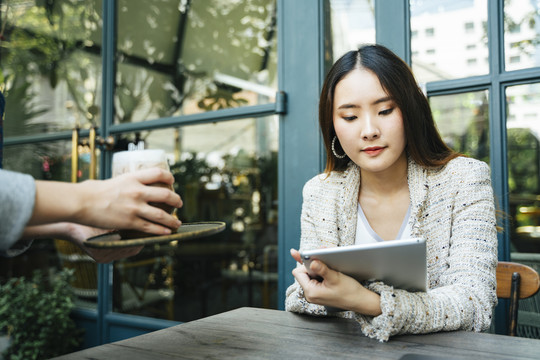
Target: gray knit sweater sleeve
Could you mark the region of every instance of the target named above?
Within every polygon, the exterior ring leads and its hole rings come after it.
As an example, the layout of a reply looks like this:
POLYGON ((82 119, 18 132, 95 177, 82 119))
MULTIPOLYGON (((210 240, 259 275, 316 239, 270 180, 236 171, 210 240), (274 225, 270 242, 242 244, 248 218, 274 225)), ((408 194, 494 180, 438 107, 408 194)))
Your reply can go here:
POLYGON ((0 169, 0 255, 5 256, 15 256, 26 250, 29 246, 31 242, 18 242, 27 223, 32 216, 35 200, 35 192, 36 192, 34 179, 29 175, 14 172, 0 169))

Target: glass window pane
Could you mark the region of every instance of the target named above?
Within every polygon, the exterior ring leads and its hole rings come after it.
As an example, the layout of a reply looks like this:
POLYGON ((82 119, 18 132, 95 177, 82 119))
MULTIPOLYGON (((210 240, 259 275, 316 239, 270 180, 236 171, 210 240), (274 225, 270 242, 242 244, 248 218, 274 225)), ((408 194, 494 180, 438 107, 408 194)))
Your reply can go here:
POLYGON ((97 0, 81 2, 76 1, 33 2, 19 0, 3 3, 2 13, 6 20, 0 52, 1 72, 1 88, 6 98, 4 137, 34 134, 70 129, 78 125, 84 128, 88 128, 99 119, 99 110, 101 87, 101 1, 97 0))
MULTIPOLYGON (((533 83, 508 87, 505 92, 507 108, 507 154, 509 198, 509 214, 510 254, 510 260, 527 265, 540 272, 540 143, 540 83, 533 83)), ((537 317, 539 310, 538 306, 540 294, 519 301, 519 311, 537 317)), ((528 324, 520 322, 517 327, 516 336, 530 337, 538 327, 533 323, 528 324)))
MULTIPOLYGON (((3 164, 5 169, 24 173, 32 175, 35 179, 40 180, 71 181, 71 141, 57 141, 49 142, 4 147, 4 160, 3 164)), ((88 146, 80 145, 79 148, 78 171, 77 177, 79 182, 89 178, 90 168, 90 151, 88 146)), ((96 177, 99 178, 99 168, 100 150, 96 147, 96 177)), ((82 144, 87 139, 81 139, 82 144)))
POLYGON ((144 248, 137 256, 114 263, 114 309, 118 312, 157 317, 179 321, 188 321, 243 306, 277 308, 277 179, 278 117, 270 117, 186 126, 180 128, 144 131, 139 134, 125 134, 123 143, 144 141, 146 148, 163 148, 168 155, 171 170, 176 180, 175 189, 182 197, 184 204, 177 215, 185 223, 204 221, 225 221, 226 229, 221 233, 200 239, 144 248))
POLYGON ((117 67, 115 99, 115 123, 135 122, 164 117, 197 113, 219 109, 261 104, 275 101, 275 93, 277 89, 276 17, 276 0, 257 0, 241 1, 229 0, 195 1, 167 0, 137 1, 119 0, 118 7, 117 67))
POLYGON ((464 0, 460 1, 450 0, 425 1, 420 0, 410 0, 411 20, 411 35, 412 67, 417 79, 420 83, 442 80, 446 80, 486 74, 489 72, 487 30, 487 0, 464 0))
POLYGON ((430 103, 435 121, 438 128, 445 143, 456 151, 486 162, 489 164, 490 160, 489 155, 489 134, 488 91, 479 91, 476 92, 430 97, 430 103))
POLYGON ((540 51, 538 51, 540 44, 540 1, 536 0, 512 0, 504 2, 504 39, 505 61, 505 69, 509 71, 540 66, 540 51))
POLYGON ((332 43, 326 47, 327 51, 332 51, 329 57, 333 63, 345 53, 356 49, 363 44, 368 43, 375 43, 375 21, 374 4, 373 0, 330 0, 330 12, 328 21, 332 32, 331 37, 332 43))
MULTIPOLYGON (((62 240, 41 239, 34 241, 30 249, 24 253, 14 258, 3 258, 0 262, 0 282, 12 277, 31 275, 34 270, 41 270, 47 274, 51 274, 62 266, 74 270, 72 284, 75 295, 76 306, 91 308, 97 307, 97 264, 78 247, 69 242, 62 240)), ((38 180, 71 181, 71 141, 56 141, 52 142, 10 146, 4 148, 4 169, 28 173, 38 180)), ((90 162, 90 155, 88 147, 80 146, 79 167, 79 173, 78 177, 80 181, 88 178, 90 162)))
POLYGON ((513 220, 511 224, 511 248, 513 252, 540 252, 540 244, 538 240, 540 232, 540 148, 539 144, 540 134, 540 83, 524 85, 513 86, 506 89, 506 98, 508 113, 507 119, 508 175, 510 198, 510 214, 513 220))

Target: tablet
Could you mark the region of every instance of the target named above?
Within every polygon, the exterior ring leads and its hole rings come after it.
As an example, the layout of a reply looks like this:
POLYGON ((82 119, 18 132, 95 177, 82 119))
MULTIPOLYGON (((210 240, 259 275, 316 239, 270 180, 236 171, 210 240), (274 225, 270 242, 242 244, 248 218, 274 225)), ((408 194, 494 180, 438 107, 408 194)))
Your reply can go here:
POLYGON ((332 269, 336 270, 353 277, 359 281, 370 280, 379 280, 398 289, 413 291, 427 291, 426 248, 425 240, 420 238, 395 240, 364 244, 307 250, 300 253, 307 270, 313 259, 319 259, 332 269))

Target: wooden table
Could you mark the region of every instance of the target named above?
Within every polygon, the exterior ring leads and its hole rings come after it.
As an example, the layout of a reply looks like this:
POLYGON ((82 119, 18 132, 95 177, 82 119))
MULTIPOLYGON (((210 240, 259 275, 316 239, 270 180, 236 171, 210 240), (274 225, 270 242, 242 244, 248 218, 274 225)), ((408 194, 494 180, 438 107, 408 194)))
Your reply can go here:
POLYGON ((57 359, 110 359, 121 360, 214 358, 219 359, 326 359, 347 358, 377 360, 382 359, 475 359, 540 359, 540 340, 470 332, 451 332, 422 335, 397 336, 384 343, 365 337, 361 332, 357 323, 352 320, 324 317, 314 317, 275 310, 248 308, 242 308, 117 342, 91 348, 63 356, 57 359), (431 355, 434 357, 411 357, 406 354, 431 355))

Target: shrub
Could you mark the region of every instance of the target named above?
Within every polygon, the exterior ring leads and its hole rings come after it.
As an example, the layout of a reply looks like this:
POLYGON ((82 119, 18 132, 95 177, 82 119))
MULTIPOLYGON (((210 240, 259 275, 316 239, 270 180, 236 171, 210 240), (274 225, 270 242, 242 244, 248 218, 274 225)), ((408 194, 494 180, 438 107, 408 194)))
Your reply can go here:
POLYGON ((70 284, 70 280, 73 275, 73 270, 64 269, 51 277, 44 277, 40 271, 33 272, 32 280, 24 277, 10 279, 6 284, 0 286, 0 332, 6 332, 10 338, 10 346, 3 354, 4 358, 14 360, 46 359, 68 353, 77 349, 82 340, 82 330, 76 328, 75 323, 70 314, 74 306, 73 299, 73 294, 70 284))

